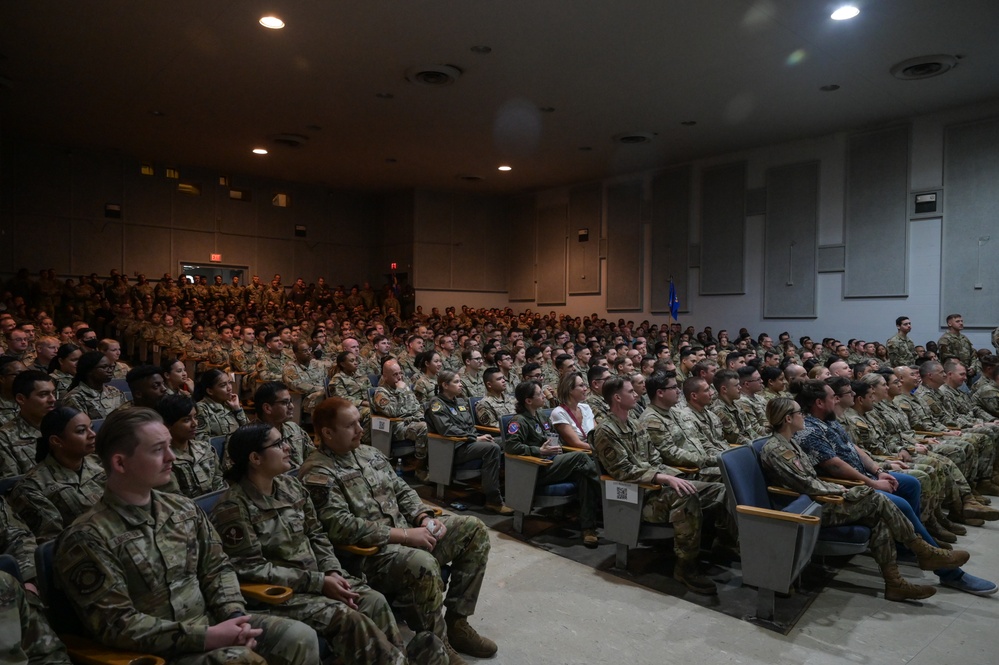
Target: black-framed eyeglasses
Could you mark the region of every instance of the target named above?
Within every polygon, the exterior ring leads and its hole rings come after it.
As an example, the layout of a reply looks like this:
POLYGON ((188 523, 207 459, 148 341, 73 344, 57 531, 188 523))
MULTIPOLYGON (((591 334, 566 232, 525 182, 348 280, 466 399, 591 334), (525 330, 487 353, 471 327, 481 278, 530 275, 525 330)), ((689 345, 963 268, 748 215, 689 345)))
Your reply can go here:
POLYGON ((261 447, 260 452, 262 452, 270 448, 290 446, 290 438, 286 436, 282 437, 275 442, 261 447))
POLYGON ((271 403, 273 405, 281 405, 287 407, 291 406, 293 404, 293 400, 290 398, 282 400, 277 400, 271 403))

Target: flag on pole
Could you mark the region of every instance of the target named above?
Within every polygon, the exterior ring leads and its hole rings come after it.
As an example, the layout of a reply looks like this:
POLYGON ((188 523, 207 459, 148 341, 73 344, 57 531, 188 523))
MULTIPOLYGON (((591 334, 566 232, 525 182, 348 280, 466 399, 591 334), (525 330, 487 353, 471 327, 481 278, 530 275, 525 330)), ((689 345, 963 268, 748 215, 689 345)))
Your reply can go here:
POLYGON ((678 322, 678 316, 680 304, 672 277, 671 276, 669 287, 669 296, 668 303, 671 317, 678 322))

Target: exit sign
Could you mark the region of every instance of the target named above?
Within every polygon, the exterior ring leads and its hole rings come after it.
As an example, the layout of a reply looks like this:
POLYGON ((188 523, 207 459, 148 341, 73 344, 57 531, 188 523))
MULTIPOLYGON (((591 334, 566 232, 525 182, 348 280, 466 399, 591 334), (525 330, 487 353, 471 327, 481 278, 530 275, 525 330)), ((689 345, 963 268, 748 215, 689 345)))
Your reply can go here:
POLYGON ((213 262, 221 262, 222 260, 222 254, 220 253, 211 253, 210 256, 210 261, 213 262))
POLYGON ((392 270, 396 270, 397 268, 397 264, 396 262, 392 262, 390 265, 390 269, 392 270))

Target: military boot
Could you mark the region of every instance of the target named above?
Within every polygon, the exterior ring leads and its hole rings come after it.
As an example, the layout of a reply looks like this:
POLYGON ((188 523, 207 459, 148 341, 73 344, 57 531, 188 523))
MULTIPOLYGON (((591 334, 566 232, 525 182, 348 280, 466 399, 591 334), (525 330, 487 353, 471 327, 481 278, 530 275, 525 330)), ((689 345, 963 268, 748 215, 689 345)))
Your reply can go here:
POLYGON ((970 496, 964 498, 961 510, 962 514, 966 517, 981 519, 987 521, 994 521, 999 520, 999 510, 988 506, 982 505, 976 501, 970 496))
POLYGON ((970 554, 963 550, 953 550, 949 551, 930 545, 919 536, 904 544, 915 553, 920 568, 924 570, 951 569, 960 567, 969 560, 970 554))
POLYGON ((415 462, 414 473, 417 480, 422 483, 427 482, 429 473, 427 466, 427 458, 414 457, 415 462))
POLYGON ((489 658, 497 653, 497 645, 491 640, 478 634, 468 622, 466 617, 448 612, 445 619, 447 627, 448 642, 456 651, 478 658, 489 658))
POLYGON ((952 521, 944 516, 943 512, 940 510, 936 516, 938 521, 944 528, 958 536, 967 536, 967 529, 963 526, 952 521))
POLYGON ((675 580, 683 584, 692 592, 704 595, 715 595, 718 593, 715 583, 709 578, 701 573, 698 568, 698 563, 696 559, 685 560, 681 559, 675 563, 673 576, 675 580))
POLYGON ((924 521, 924 525, 928 531, 939 544, 945 549, 950 549, 942 544, 957 543, 957 536, 940 524, 935 515, 931 515, 924 521))
POLYGON ((445 640, 444 647, 448 660, 448 665, 468 665, 467 663, 449 642, 445 640))
POLYGON ((926 585, 915 585, 907 581, 902 577, 895 562, 888 564, 884 564, 880 566, 885 583, 885 599, 892 601, 919 600, 933 596, 937 592, 934 587, 926 585))
POLYGON ((979 481, 975 488, 978 493, 984 495, 999 496, 999 485, 993 480, 987 479, 979 481))

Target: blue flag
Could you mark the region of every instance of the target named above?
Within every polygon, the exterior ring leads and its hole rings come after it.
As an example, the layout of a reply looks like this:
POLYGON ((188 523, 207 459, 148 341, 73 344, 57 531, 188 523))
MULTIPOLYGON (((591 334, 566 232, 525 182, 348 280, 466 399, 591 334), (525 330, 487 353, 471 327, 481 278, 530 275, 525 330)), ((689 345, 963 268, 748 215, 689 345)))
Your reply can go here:
POLYGON ((680 302, 678 298, 673 280, 671 277, 669 287, 669 296, 668 303, 671 317, 678 322, 678 315, 680 306, 680 302))

